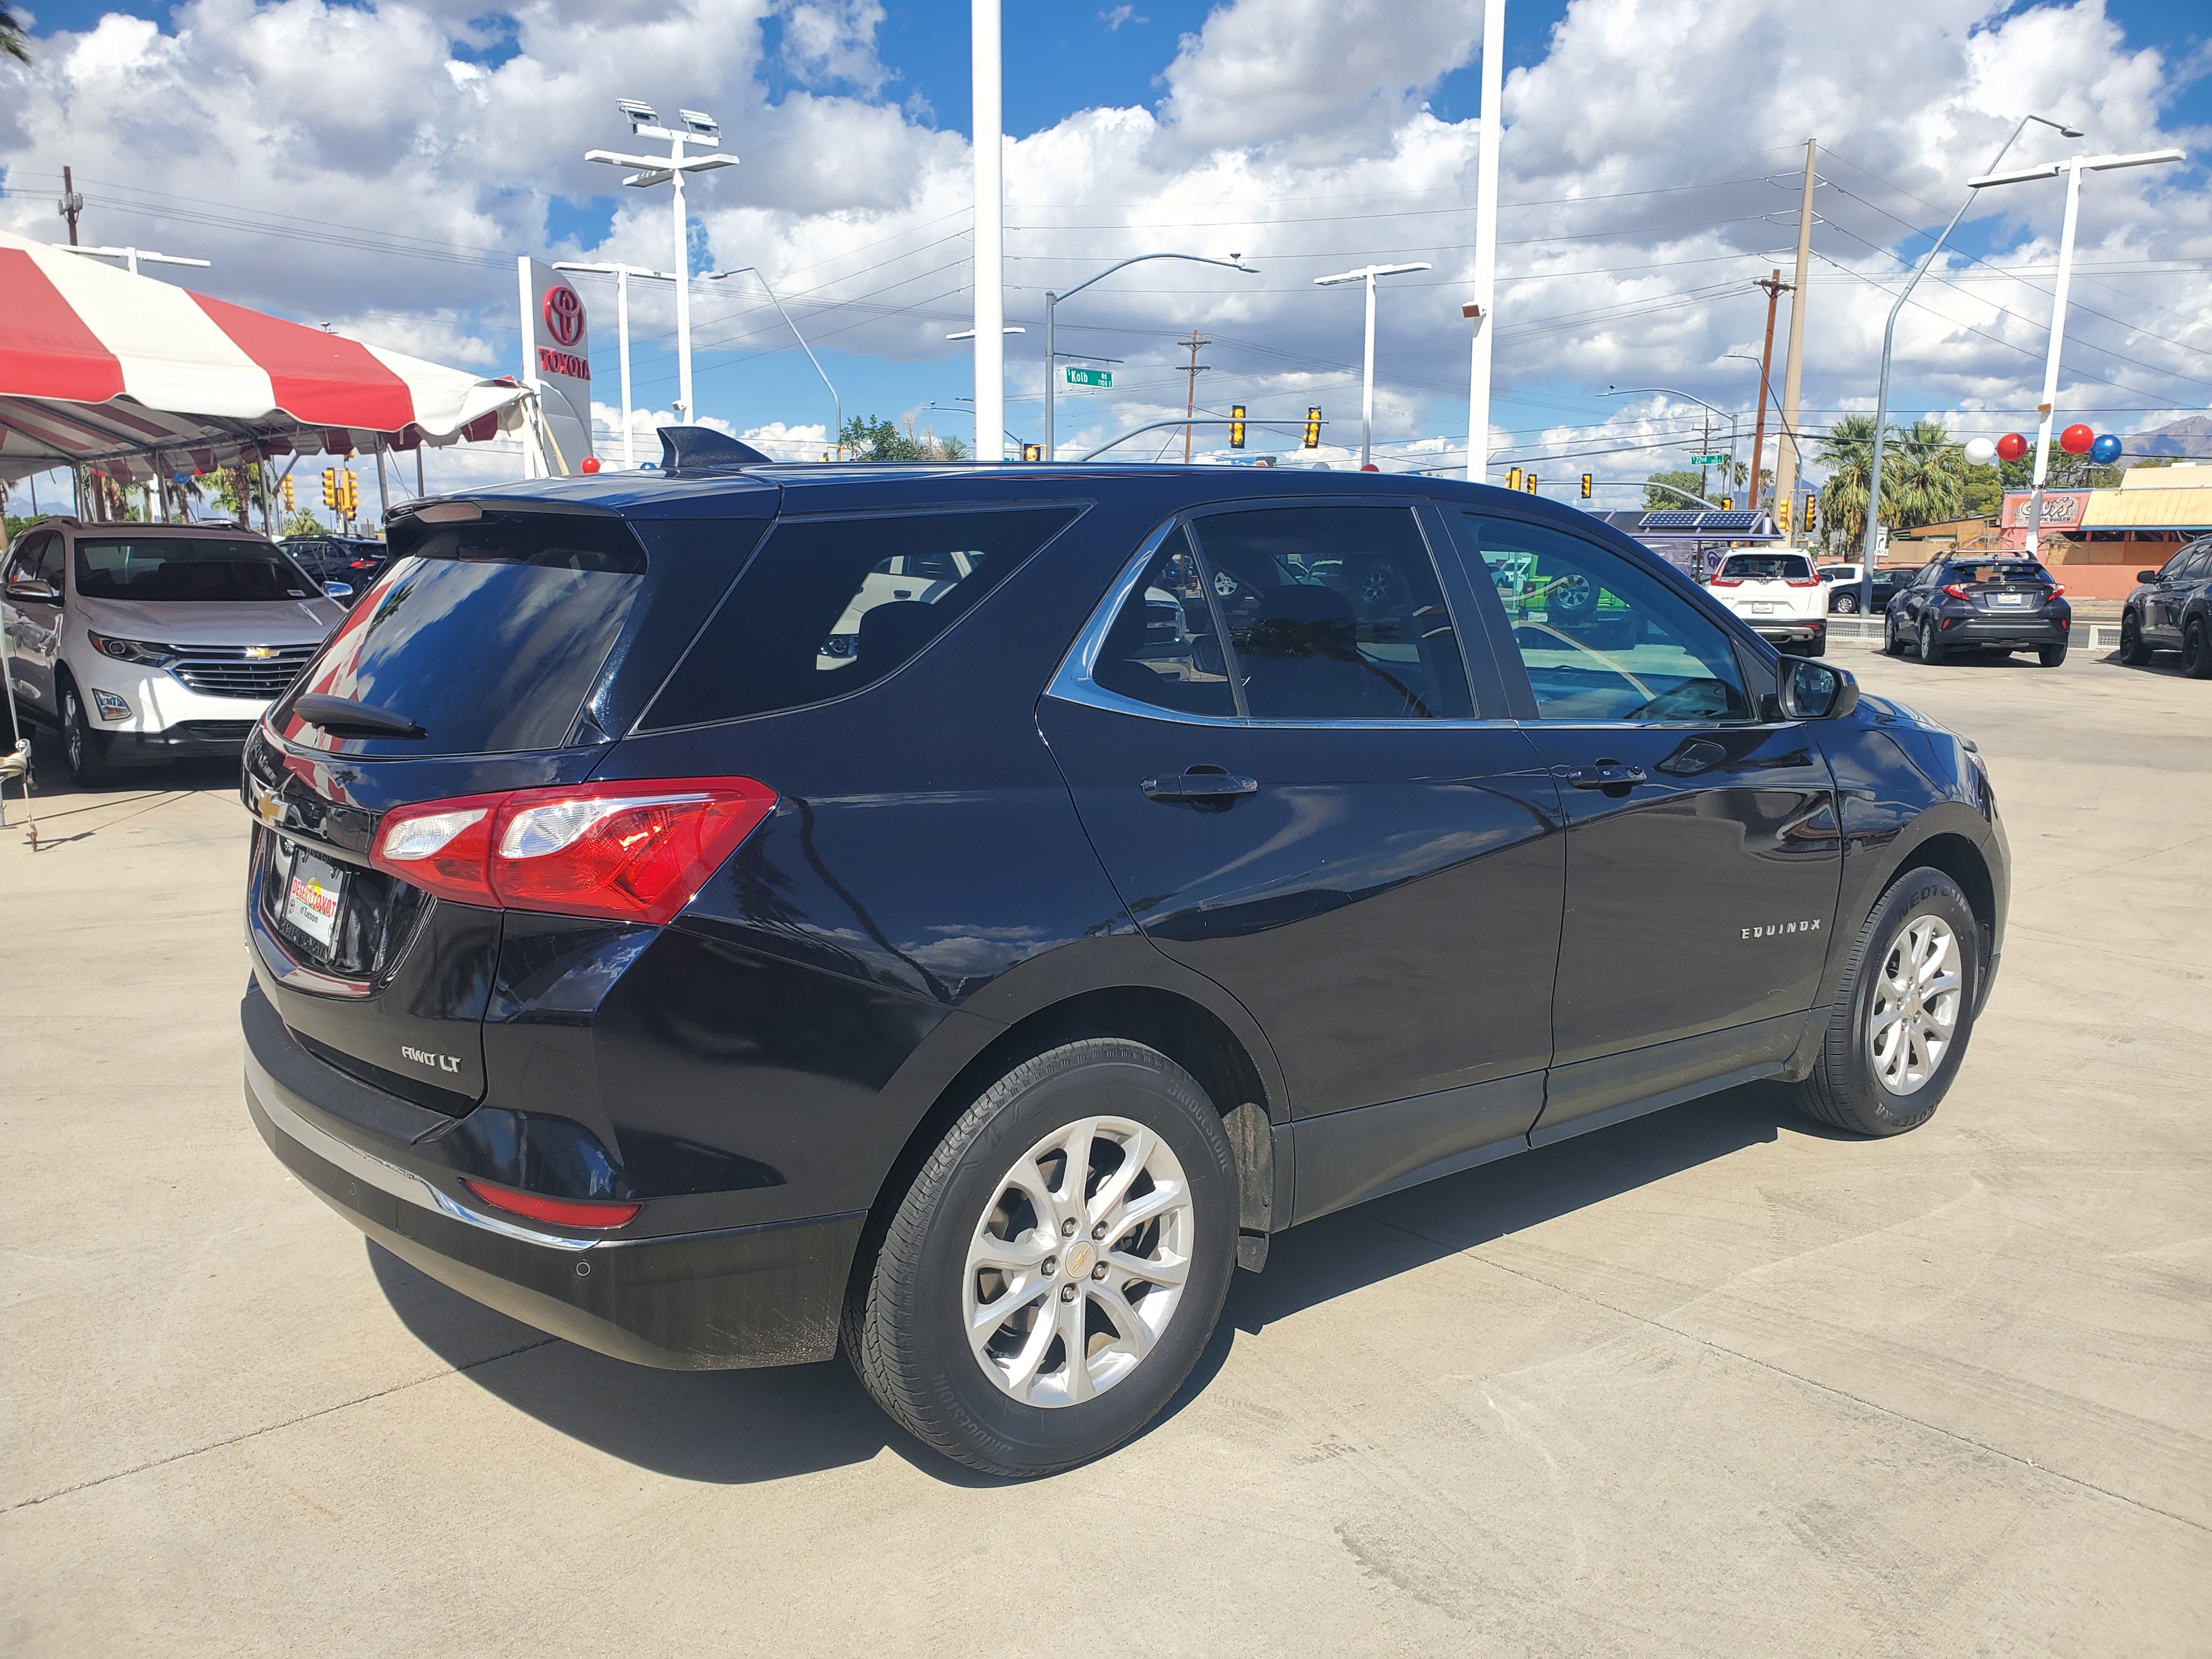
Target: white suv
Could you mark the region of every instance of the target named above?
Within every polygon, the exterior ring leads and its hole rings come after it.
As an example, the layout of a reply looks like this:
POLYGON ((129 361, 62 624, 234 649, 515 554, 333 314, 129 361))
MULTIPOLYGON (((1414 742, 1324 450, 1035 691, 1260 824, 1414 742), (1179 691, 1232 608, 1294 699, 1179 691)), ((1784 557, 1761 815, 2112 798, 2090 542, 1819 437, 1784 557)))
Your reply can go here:
POLYGON ((1708 583, 1715 596, 1784 652, 1817 657, 1825 656, 1828 590, 1803 553, 1783 550, 1762 552, 1732 552, 1726 556, 1708 583))
POLYGON ((235 526, 99 523, 49 518, 19 534, 6 565, 0 627, 4 632, 7 678, 19 711, 62 732, 72 777, 82 785, 106 781, 113 767, 240 753, 256 719, 293 678, 346 613, 337 585, 328 592, 265 538, 235 526))

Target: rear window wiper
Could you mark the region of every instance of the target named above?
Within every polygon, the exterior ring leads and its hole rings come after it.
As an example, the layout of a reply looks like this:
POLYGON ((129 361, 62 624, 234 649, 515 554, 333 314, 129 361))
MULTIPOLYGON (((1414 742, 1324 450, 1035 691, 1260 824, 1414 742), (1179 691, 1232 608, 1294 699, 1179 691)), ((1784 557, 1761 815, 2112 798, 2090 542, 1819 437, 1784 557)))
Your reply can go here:
POLYGON ((321 694, 306 694, 296 699, 291 711, 308 722, 335 735, 421 738, 428 735, 426 730, 404 715, 377 706, 321 694))

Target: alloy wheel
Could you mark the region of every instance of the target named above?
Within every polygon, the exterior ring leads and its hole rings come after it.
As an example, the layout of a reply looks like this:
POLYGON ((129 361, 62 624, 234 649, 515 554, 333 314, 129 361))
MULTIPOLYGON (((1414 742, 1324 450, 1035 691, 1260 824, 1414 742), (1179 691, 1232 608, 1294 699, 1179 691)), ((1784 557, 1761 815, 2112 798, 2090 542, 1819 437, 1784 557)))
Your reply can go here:
POLYGON ((1924 914, 1911 917, 1890 944, 1877 977, 1867 1024, 1867 1047, 1875 1077, 1887 1093, 1909 1097, 1925 1086, 1941 1066, 1956 1035, 1963 984, 1962 960, 1957 935, 1942 918, 1924 914))
POLYGON ((1130 1120, 1097 1116, 1059 1128, 1031 1147, 1001 1178, 972 1236, 963 1273, 963 1309, 970 1352, 995 1386, 1024 1405, 1047 1408, 1079 1405, 1122 1382, 1140 1364, 1166 1330, 1182 1300, 1194 1245, 1194 1212, 1189 1182, 1173 1152, 1157 1133, 1130 1120))

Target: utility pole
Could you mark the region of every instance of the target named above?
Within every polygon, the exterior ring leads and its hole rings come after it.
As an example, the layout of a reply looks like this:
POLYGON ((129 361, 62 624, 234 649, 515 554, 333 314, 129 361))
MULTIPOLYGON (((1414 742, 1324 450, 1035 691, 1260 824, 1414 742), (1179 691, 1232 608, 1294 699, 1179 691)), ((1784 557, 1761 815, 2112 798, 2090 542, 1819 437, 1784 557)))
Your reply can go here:
MULTIPOLYGON (((1196 358, 1200 349, 1212 343, 1210 337, 1201 337, 1194 327, 1190 335, 1177 343, 1188 349, 1190 361, 1186 371, 1188 378, 1187 416, 1194 416, 1195 376, 1198 373, 1209 371, 1211 366, 1199 363, 1196 358)), ((1193 427, 1186 423, 1185 433, 1185 464, 1190 464, 1192 458, 1193 427)))
POLYGON ((68 222, 70 246, 77 246, 79 239, 79 218, 84 205, 84 197, 74 190, 72 168, 65 164, 64 170, 64 189, 58 204, 58 213, 68 222))
MULTIPOLYGON (((1803 179, 1782 407, 1783 434, 1778 455, 1777 482, 1778 493, 1786 477, 1788 494, 1778 499, 1795 504, 1802 459, 1796 440, 1802 372, 1802 348, 1809 268, 1817 139, 1808 139, 1803 179)), ((1792 523, 1793 538, 1801 527, 1792 523)))
POLYGON ((1793 285, 1781 283, 1778 268, 1773 270, 1770 277, 1753 283, 1768 294, 1768 302, 1765 338, 1760 362, 1758 412, 1755 428, 1749 499, 1750 511, 1758 512, 1760 504, 1765 434, 1771 355, 1778 298, 1783 292, 1796 292, 1793 285))

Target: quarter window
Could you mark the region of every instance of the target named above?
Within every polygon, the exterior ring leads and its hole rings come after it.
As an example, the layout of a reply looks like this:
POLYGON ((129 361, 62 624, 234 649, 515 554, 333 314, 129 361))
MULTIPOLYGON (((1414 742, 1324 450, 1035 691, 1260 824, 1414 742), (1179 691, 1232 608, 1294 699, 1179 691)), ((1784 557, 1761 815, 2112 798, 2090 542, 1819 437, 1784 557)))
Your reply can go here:
POLYGON ((1099 689, 1164 709, 1228 719, 1237 711, 1204 575, 1185 531, 1179 527, 1170 533, 1122 605, 1104 636, 1091 676, 1099 689))
POLYGON ((1400 507, 1317 507, 1255 509, 1206 515, 1194 524, 1199 554, 1229 631, 1231 652, 1248 715, 1258 720, 1376 721, 1470 718, 1474 712, 1452 621, 1424 538, 1411 509, 1400 507))
POLYGON ((1723 629, 1659 576, 1620 553, 1549 527, 1468 513, 1466 521, 1506 612, 1541 719, 1577 722, 1696 723, 1748 720, 1751 710, 1735 653, 1723 629))

